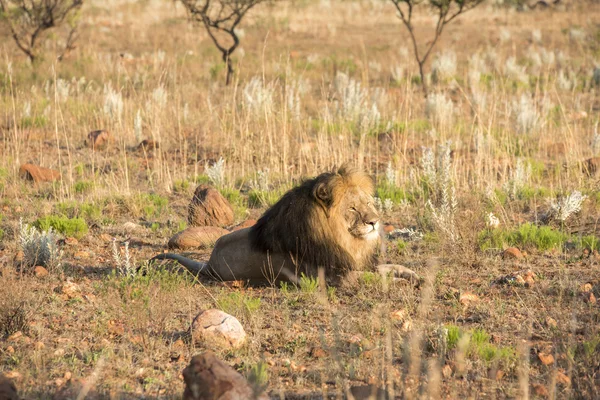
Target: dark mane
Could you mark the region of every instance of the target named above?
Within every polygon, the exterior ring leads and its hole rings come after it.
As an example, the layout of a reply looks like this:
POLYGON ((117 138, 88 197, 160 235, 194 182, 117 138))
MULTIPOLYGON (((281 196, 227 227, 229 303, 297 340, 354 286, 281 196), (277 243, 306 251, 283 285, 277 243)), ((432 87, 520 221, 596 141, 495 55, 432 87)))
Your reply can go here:
POLYGON ((317 187, 324 185, 331 187, 341 178, 340 173, 345 174, 343 169, 338 173, 324 173, 315 178, 305 181, 301 185, 290 190, 280 200, 264 213, 250 231, 250 239, 254 249, 263 252, 289 254, 296 263, 298 273, 303 272, 308 275, 316 276, 319 267, 323 267, 327 276, 331 278, 336 278, 355 268, 355 261, 352 255, 335 242, 334 233, 329 225, 324 226, 318 221, 326 221, 329 217, 325 209, 332 204, 324 206, 318 202, 314 194, 317 187))

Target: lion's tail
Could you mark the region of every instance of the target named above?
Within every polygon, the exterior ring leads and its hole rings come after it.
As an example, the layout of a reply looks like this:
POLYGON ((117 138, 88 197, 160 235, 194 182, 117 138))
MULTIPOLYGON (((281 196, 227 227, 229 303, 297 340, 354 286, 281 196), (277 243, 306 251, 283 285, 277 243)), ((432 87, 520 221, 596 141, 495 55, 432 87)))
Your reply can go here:
POLYGON ((202 273, 206 268, 208 264, 207 262, 201 262, 190 259, 185 257, 178 254, 170 253, 163 253, 154 257, 149 261, 158 260, 162 260, 169 259, 174 260, 178 262, 194 275, 198 275, 202 273))

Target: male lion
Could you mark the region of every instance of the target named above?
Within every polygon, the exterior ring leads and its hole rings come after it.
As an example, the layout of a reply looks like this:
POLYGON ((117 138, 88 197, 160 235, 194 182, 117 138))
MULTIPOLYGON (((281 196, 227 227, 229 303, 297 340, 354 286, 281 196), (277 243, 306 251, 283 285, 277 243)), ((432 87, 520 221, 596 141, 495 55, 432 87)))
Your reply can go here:
MULTIPOLYGON (((171 259, 176 260, 194 274, 199 274, 223 281, 246 280, 253 282, 273 282, 281 280, 296 282, 299 275, 317 276, 319 269, 323 269, 326 279, 332 284, 338 284, 352 272, 366 269, 374 265, 376 249, 379 241, 379 216, 373 204, 374 185, 372 179, 363 172, 344 166, 335 173, 324 173, 290 190, 260 218, 254 226, 225 235, 218 240, 208 262, 198 262, 179 255, 170 253, 158 255, 152 259, 171 259)), ((418 276, 412 271, 402 266, 385 264, 377 268, 382 273, 392 271, 397 275, 418 283, 418 276)))

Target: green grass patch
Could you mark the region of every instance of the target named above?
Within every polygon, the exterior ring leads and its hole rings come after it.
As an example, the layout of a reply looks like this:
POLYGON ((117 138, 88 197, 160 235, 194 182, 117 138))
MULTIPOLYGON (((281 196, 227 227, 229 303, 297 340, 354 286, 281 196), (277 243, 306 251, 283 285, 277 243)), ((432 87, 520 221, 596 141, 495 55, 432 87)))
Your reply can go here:
POLYGON ((378 186, 376 190, 376 196, 383 200, 389 199, 395 204, 399 204, 405 201, 413 202, 414 204, 415 199, 414 195, 396 186, 385 183, 385 184, 378 186))
POLYGON ((178 193, 184 193, 188 191, 191 185, 190 181, 186 180, 187 179, 183 179, 181 180, 175 180, 173 183, 173 190, 178 193))
POLYGON ((261 303, 261 299, 258 297, 254 297, 249 294, 236 291, 233 292, 229 291, 222 291, 217 298, 218 307, 223 311, 237 317, 241 317, 250 318, 255 312, 259 310, 261 303))
POLYGON ((73 189, 75 193, 79 194, 83 194, 89 192, 94 186, 93 182, 89 181, 78 181, 73 185, 73 189))
POLYGON ((494 249, 501 249, 507 245, 522 248, 533 248, 542 251, 553 249, 560 249, 565 243, 571 239, 570 236, 549 226, 538 226, 531 223, 526 223, 514 230, 496 229, 487 229, 480 232, 478 239, 479 246, 481 250, 494 249))
POLYGON ((281 198, 282 194, 279 190, 268 191, 256 190, 251 190, 248 194, 248 206, 252 208, 270 207, 274 204, 281 198))
POLYGON ((57 232, 69 237, 74 237, 78 239, 82 238, 88 231, 88 226, 84 219, 78 218, 73 218, 71 219, 67 217, 51 215, 40 218, 32 224, 41 231, 46 231, 50 228, 57 232))

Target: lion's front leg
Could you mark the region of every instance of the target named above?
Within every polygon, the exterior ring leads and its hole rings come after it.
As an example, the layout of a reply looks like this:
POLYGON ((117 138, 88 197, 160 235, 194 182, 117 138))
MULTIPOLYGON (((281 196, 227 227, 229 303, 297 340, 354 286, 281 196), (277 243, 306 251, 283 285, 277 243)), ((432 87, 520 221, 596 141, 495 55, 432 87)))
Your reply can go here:
POLYGON ((421 282, 420 276, 413 271, 401 265, 395 264, 381 264, 376 267, 376 269, 384 278, 388 276, 393 273, 393 281, 402 280, 406 280, 410 282, 415 286, 419 286, 421 282))

